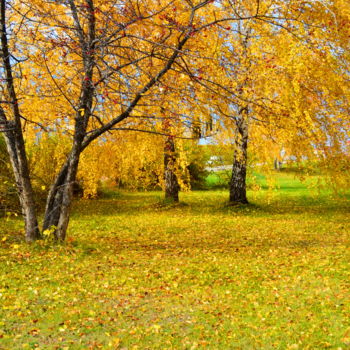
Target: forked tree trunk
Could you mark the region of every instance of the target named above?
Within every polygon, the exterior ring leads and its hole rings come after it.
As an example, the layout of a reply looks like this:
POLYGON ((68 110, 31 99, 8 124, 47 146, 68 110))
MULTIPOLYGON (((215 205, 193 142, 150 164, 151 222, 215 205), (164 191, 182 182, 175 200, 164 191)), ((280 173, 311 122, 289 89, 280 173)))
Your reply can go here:
POLYGON ((73 185, 75 181, 76 171, 73 166, 64 168, 64 174, 57 177, 55 182, 52 186, 50 190, 46 205, 44 217, 43 230, 52 230, 56 239, 63 242, 65 240, 70 214, 70 206, 73 195, 73 185))
POLYGON ((70 208, 73 196, 73 187, 76 179, 80 156, 82 150, 80 146, 81 142, 78 142, 73 148, 66 162, 61 169, 53 185, 52 185, 47 199, 44 217, 43 230, 52 230, 57 240, 64 241, 65 239, 70 216, 70 208))
POLYGON ((174 140, 172 136, 167 136, 165 143, 164 152, 164 169, 165 191, 165 198, 171 200, 175 202, 179 202, 179 186, 177 178, 175 171, 176 162, 175 145, 174 140))
POLYGON ((52 184, 47 198, 44 217, 43 226, 43 230, 53 229, 57 227, 60 215, 60 212, 62 204, 63 190, 67 181, 67 175, 69 163, 68 164, 68 160, 63 166, 60 171, 56 178, 54 183, 52 184))
POLYGON ((246 204, 248 203, 246 191, 246 180, 247 158, 248 134, 248 108, 246 107, 240 112, 240 116, 236 124, 235 146, 232 172, 232 176, 230 182, 230 187, 229 189, 230 193, 229 202, 233 204, 237 203, 246 204))

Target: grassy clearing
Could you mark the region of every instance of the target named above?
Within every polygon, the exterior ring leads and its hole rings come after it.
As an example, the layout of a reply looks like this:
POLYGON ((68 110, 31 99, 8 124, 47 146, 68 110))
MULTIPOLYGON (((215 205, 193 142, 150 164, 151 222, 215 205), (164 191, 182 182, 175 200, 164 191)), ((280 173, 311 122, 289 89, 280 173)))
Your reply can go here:
POLYGON ((44 242, 31 246, 25 245, 18 234, 22 224, 19 220, 1 221, 0 226, 0 349, 194 349, 198 348, 219 349, 346 349, 350 348, 350 206, 348 200, 335 200, 324 193, 315 198, 306 186, 293 179, 292 175, 280 174, 280 191, 249 193, 253 203, 246 207, 229 207, 225 205, 228 193, 220 191, 195 192, 182 194, 183 204, 176 206, 163 206, 161 193, 126 193, 95 201, 80 201, 75 204, 68 242, 63 246, 53 246, 44 242))

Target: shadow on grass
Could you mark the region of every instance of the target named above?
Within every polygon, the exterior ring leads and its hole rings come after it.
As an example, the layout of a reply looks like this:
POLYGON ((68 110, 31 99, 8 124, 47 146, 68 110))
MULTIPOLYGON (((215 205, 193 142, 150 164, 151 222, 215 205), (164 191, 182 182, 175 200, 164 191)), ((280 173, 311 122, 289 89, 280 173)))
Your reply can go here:
POLYGON ((205 191, 201 192, 197 191, 189 194, 184 194, 184 200, 179 203, 175 203, 164 200, 161 192, 135 193, 124 193, 113 199, 81 200, 75 202, 73 210, 73 217, 90 216, 114 216, 120 214, 133 216, 142 215, 146 213, 157 213, 168 212, 170 216, 172 211, 177 214, 181 212, 185 215, 199 214, 212 215, 222 214, 225 215, 238 215, 254 217, 267 215, 296 214, 317 214, 324 215, 336 213, 343 213, 350 212, 350 202, 346 198, 335 200, 328 197, 324 197, 314 198, 306 195, 290 196, 277 196, 268 202, 263 196, 246 204, 230 205, 227 201, 227 196, 225 192, 220 192, 212 191, 210 196, 209 192, 205 191))
POLYGON ((279 236, 267 238, 251 237, 231 237, 224 240, 213 239, 204 240, 200 238, 192 237, 186 240, 180 239, 170 239, 161 241, 148 239, 126 239, 107 237, 102 237, 98 246, 93 246, 87 242, 80 241, 76 246, 80 251, 82 255, 103 255, 106 247, 118 254, 125 252, 135 252, 144 257, 151 257, 159 253, 163 255, 190 256, 195 256, 198 251, 210 254, 238 255, 242 254, 255 256, 257 251, 259 254, 269 254, 272 249, 286 249, 286 254, 297 252, 298 255, 309 250, 324 248, 334 248, 338 246, 349 246, 349 242, 336 236, 332 235, 321 239, 314 238, 300 237, 294 240, 290 237, 282 239, 279 236))
POLYGON ((303 212, 306 213, 316 213, 314 212, 324 213, 338 211, 342 212, 350 209, 350 203, 335 203, 332 201, 322 201, 310 199, 308 196, 297 200, 290 199, 283 201, 276 199, 268 203, 259 201, 260 202, 251 202, 245 205, 223 205, 216 210, 218 211, 232 213, 234 212, 239 213, 245 213, 251 215, 255 213, 278 214, 284 214, 288 213, 292 214, 296 213, 299 214, 303 212))

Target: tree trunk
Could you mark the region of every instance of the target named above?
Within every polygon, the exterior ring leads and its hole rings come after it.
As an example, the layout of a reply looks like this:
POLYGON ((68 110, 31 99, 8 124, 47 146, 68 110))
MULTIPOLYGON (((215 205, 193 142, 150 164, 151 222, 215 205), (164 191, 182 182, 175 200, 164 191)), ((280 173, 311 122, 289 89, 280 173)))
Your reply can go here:
POLYGON ((279 158, 275 158, 274 161, 274 169, 280 171, 281 169, 281 162, 277 159, 279 158))
MULTIPOLYGON (((25 223, 25 237, 27 242, 33 242, 41 237, 38 225, 33 191, 31 183, 28 164, 25 151, 24 141, 21 132, 17 132, 16 128, 10 129, 16 124, 7 122, 7 126, 8 130, 4 134, 7 148, 15 179, 18 194, 25 223)), ((2 121, 4 116, 2 113, 1 119, 2 121)))
POLYGON ((247 152, 248 140, 249 105, 244 103, 249 98, 249 94, 247 94, 246 88, 250 85, 251 63, 250 55, 248 51, 251 28, 244 25, 244 24, 240 22, 238 23, 239 31, 245 35, 241 37, 241 45, 243 50, 241 59, 239 60, 242 67, 242 81, 238 89, 240 101, 237 106, 239 108, 238 115, 235 119, 236 128, 232 174, 229 192, 230 190, 229 202, 232 204, 248 204, 246 189, 247 152))
POLYGON ((67 230, 70 216, 70 208, 73 196, 73 188, 77 173, 79 161, 80 153, 75 152, 72 156, 72 161, 71 159, 70 165, 67 172, 66 182, 63 187, 62 196, 62 202, 60 208, 60 214, 57 226, 55 233, 57 239, 61 241, 65 240, 67 230))
POLYGON ((175 145, 174 140, 172 136, 167 136, 165 143, 164 152, 164 168, 165 190, 165 198, 171 200, 175 202, 179 202, 179 186, 176 174, 175 173, 175 166, 176 160, 175 149, 175 145))
POLYGON ((47 199, 44 217, 43 230, 52 230, 57 240, 64 241, 65 239, 70 216, 70 207, 73 196, 73 188, 76 178, 79 162, 81 151, 78 147, 73 149, 69 157, 57 176, 55 181, 51 188, 47 199))
POLYGON ((33 189, 31 184, 30 175, 23 133, 22 131, 21 116, 16 91, 14 85, 10 55, 8 44, 6 22, 6 0, 0 0, 0 31, 1 51, 0 56, 3 64, 3 68, 6 78, 5 83, 8 101, 10 105, 10 109, 12 113, 11 120, 7 117, 4 110, 0 105, 0 120, 1 124, 4 128, 5 140, 14 174, 25 223, 25 236, 28 243, 40 238, 40 233, 36 213, 33 189))
POLYGON ((67 181, 67 176, 69 164, 68 159, 62 167, 60 171, 51 187, 47 198, 44 217, 43 226, 43 230, 51 229, 53 227, 57 227, 60 215, 60 210, 62 203, 63 189, 67 181))
POLYGON ((237 121, 237 126, 236 130, 235 143, 234 155, 232 172, 232 176, 230 182, 230 193, 229 202, 233 204, 237 203, 246 204, 248 203, 246 192, 246 179, 247 157, 248 135, 248 109, 246 106, 240 113, 240 117, 237 121))

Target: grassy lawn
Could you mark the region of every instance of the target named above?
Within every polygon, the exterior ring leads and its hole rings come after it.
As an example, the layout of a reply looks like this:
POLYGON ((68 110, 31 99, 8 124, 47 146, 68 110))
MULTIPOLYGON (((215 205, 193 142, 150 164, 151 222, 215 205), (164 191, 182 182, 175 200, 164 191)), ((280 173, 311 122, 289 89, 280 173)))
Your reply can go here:
POLYGON ((75 203, 67 243, 59 247, 44 241, 28 247, 19 235, 22 225, 20 219, 0 220, 0 349, 217 349, 350 349, 350 205, 347 199, 334 199, 325 192, 318 195, 288 174, 281 174, 276 178, 280 188, 275 191, 263 190, 249 194, 253 204, 245 207, 226 207, 228 194, 224 191, 206 191, 181 194, 182 204, 175 206, 162 205, 162 193, 124 193, 94 201, 79 200, 75 203))

